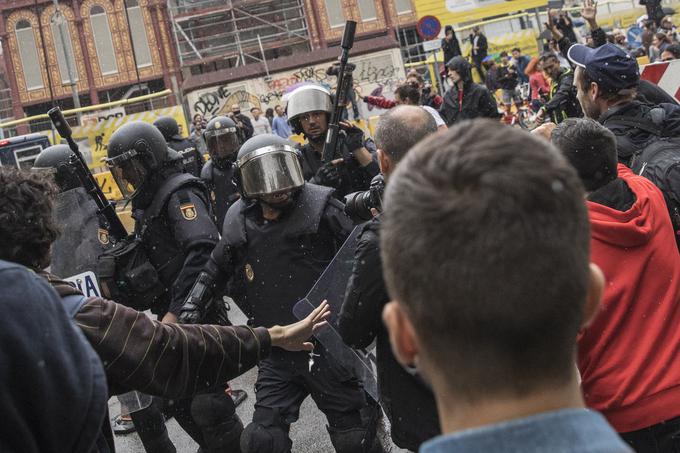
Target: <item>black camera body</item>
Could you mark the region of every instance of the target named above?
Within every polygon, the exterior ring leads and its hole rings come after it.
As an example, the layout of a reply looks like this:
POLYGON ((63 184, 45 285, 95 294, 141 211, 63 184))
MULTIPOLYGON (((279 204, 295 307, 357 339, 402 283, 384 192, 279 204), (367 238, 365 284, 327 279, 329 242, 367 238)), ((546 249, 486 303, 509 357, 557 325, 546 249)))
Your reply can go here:
POLYGON ((382 210, 382 200, 385 188, 385 181, 383 175, 379 174, 374 177, 371 181, 369 190, 356 192, 351 193, 345 196, 345 205, 344 212, 356 223, 366 222, 374 218, 370 209, 382 210))

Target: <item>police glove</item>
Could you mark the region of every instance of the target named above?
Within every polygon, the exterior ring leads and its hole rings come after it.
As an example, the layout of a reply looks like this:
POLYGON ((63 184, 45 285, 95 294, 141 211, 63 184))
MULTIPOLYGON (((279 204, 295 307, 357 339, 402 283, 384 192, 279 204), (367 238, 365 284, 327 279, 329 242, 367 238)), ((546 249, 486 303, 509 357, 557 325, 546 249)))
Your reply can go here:
POLYGON ((340 176, 335 165, 328 163, 319 168, 316 174, 311 181, 312 183, 324 186, 336 188, 340 187, 340 176))
POLYGON ((207 272, 201 272, 198 277, 184 303, 179 317, 178 322, 184 324, 197 324, 203 322, 206 313, 211 307, 213 300, 213 293, 212 289, 213 283, 213 279, 207 272))
POLYGON ((364 147, 364 134, 363 130, 355 126, 347 124, 346 127, 343 123, 343 128, 345 132, 345 137, 344 142, 349 152, 352 153, 357 150, 364 147))

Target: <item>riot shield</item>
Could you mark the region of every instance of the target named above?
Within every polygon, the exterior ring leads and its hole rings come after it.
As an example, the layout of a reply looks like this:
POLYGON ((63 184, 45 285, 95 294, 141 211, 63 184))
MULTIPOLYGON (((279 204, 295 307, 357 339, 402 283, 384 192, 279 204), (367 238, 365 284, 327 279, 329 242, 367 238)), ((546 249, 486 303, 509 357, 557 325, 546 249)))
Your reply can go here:
POLYGON ((302 319, 309 315, 322 301, 327 300, 331 308, 332 313, 327 326, 316 333, 315 337, 319 340, 334 359, 347 368, 351 369, 363 382, 365 391, 378 401, 376 370, 375 343, 365 350, 356 350, 351 348, 344 343, 337 329, 339 313, 343 303, 347 285, 352 272, 355 251, 361 227, 357 226, 352 232, 341 248, 307 295, 294 306, 293 313, 298 319, 302 319))
POLYGON ((63 278, 73 276, 95 270, 98 257, 109 244, 108 232, 101 229, 97 213, 97 207, 94 202, 82 188, 76 188, 61 193, 56 197, 54 208, 54 217, 61 229, 61 233, 52 246, 52 257, 50 269, 51 273, 63 278))

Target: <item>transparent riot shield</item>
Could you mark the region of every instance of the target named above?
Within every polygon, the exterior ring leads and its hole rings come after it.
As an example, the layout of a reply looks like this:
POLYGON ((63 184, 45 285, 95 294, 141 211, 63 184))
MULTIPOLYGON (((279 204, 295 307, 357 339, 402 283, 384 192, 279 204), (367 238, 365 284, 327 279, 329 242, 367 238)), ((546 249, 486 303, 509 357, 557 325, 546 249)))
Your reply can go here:
POLYGON ((151 405, 152 401, 152 396, 136 391, 131 391, 126 393, 118 395, 117 397, 121 405, 121 414, 130 414, 144 409, 151 405))
POLYGON ((320 330, 315 335, 335 360, 347 368, 352 370, 363 382, 365 391, 378 401, 376 372, 375 343, 365 350, 356 350, 351 348, 344 343, 337 329, 339 313, 343 303, 347 285, 352 272, 357 239, 362 227, 356 227, 318 280, 305 298, 300 301, 294 306, 293 313, 299 319, 303 319, 323 301, 327 300, 331 308, 332 313, 327 327, 320 330))
POLYGON ((96 268, 97 258, 109 244, 108 232, 100 228, 96 205, 83 188, 76 188, 60 193, 56 198, 54 208, 54 217, 61 230, 61 234, 53 244, 50 272, 62 278, 79 275, 85 272, 93 272, 96 268))

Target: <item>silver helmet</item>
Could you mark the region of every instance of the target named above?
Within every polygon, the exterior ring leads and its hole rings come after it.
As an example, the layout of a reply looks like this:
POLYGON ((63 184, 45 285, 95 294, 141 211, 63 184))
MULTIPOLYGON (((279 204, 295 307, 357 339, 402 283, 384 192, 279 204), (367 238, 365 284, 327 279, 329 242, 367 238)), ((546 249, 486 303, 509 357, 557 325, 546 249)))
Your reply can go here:
POLYGON ((302 115, 313 112, 324 111, 330 116, 332 112, 332 102, 330 92, 325 88, 319 85, 311 84, 298 87, 288 95, 287 112, 288 120, 294 133, 299 134, 303 132, 300 120, 302 115))

